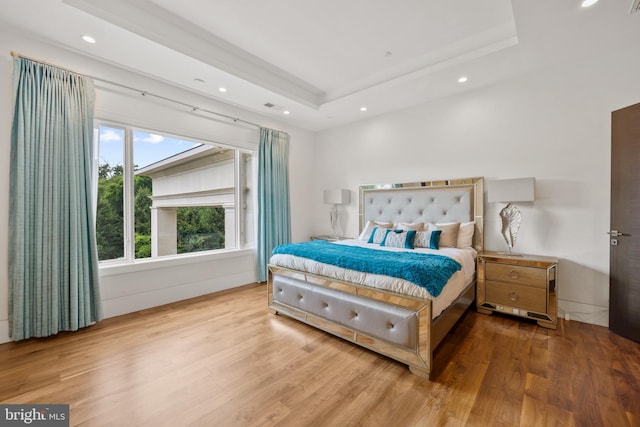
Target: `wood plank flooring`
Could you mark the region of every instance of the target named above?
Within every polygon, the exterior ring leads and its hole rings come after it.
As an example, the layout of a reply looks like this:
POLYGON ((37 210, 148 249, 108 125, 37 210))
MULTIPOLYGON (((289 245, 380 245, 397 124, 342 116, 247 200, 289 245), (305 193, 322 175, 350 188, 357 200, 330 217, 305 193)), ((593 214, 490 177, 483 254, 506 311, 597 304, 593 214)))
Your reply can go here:
POLYGON ((561 322, 557 331, 547 330, 525 320, 468 312, 437 349, 434 362, 436 371, 432 382, 413 376, 405 366, 286 317, 269 314, 266 305, 266 288, 263 284, 249 286, 110 319, 75 333, 64 333, 54 337, 0 345, 0 403, 70 404, 71 425, 96 426, 537 426, 640 426, 640 344, 612 334, 607 328, 575 322, 561 322))

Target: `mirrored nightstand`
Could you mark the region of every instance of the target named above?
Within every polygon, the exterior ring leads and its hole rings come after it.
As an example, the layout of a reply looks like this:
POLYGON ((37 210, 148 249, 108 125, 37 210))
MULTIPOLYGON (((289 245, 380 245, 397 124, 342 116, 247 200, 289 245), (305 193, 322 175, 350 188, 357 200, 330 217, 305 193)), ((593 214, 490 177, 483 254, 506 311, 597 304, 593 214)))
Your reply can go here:
POLYGON ((550 257, 527 255, 509 256, 493 252, 485 252, 478 255, 477 283, 477 311, 486 314, 500 312, 536 320, 538 325, 551 329, 557 329, 557 272, 558 260, 554 257, 550 257))

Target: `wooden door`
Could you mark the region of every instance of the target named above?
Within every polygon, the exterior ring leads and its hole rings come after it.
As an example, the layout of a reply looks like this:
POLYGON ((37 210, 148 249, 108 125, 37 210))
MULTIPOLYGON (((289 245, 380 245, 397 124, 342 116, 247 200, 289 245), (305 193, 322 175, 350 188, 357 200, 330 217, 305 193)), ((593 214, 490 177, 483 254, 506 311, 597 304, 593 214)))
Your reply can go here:
POLYGON ((612 112, 611 198, 610 261, 610 296, 609 327, 611 331, 640 343, 640 103, 612 112))

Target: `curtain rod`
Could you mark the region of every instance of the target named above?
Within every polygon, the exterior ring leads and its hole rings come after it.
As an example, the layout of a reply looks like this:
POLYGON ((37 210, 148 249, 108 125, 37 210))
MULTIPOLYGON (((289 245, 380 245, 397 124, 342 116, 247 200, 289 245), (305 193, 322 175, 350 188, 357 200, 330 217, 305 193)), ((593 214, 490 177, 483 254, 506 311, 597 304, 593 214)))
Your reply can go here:
MULTIPOLYGON (((136 92, 140 93, 141 96, 149 96, 186 107, 190 108, 193 112, 200 111, 231 120, 235 123, 239 122, 242 123, 260 128, 264 128, 259 124, 221 113, 191 105, 187 103, 139 89, 119 83, 96 77, 75 72, 75 71, 40 60, 25 56, 15 51, 11 51, 11 56, 30 60, 31 61, 47 65, 52 66, 102 82, 136 92)), ((276 132, 287 133, 279 130, 278 129, 276 132)))

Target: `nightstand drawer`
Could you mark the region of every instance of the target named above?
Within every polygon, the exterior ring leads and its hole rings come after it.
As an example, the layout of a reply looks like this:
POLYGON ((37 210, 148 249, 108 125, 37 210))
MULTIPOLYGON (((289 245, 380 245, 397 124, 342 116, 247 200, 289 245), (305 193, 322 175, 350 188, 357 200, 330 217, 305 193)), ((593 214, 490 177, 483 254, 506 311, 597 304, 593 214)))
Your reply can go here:
POLYGON ((546 313, 546 290, 542 288, 512 284, 501 282, 494 282, 486 280, 486 301, 492 303, 514 307, 529 311, 533 311, 541 313, 546 313))
POLYGON ((539 287, 544 290, 546 288, 547 278, 547 269, 496 263, 486 263, 486 279, 505 282, 539 287))

